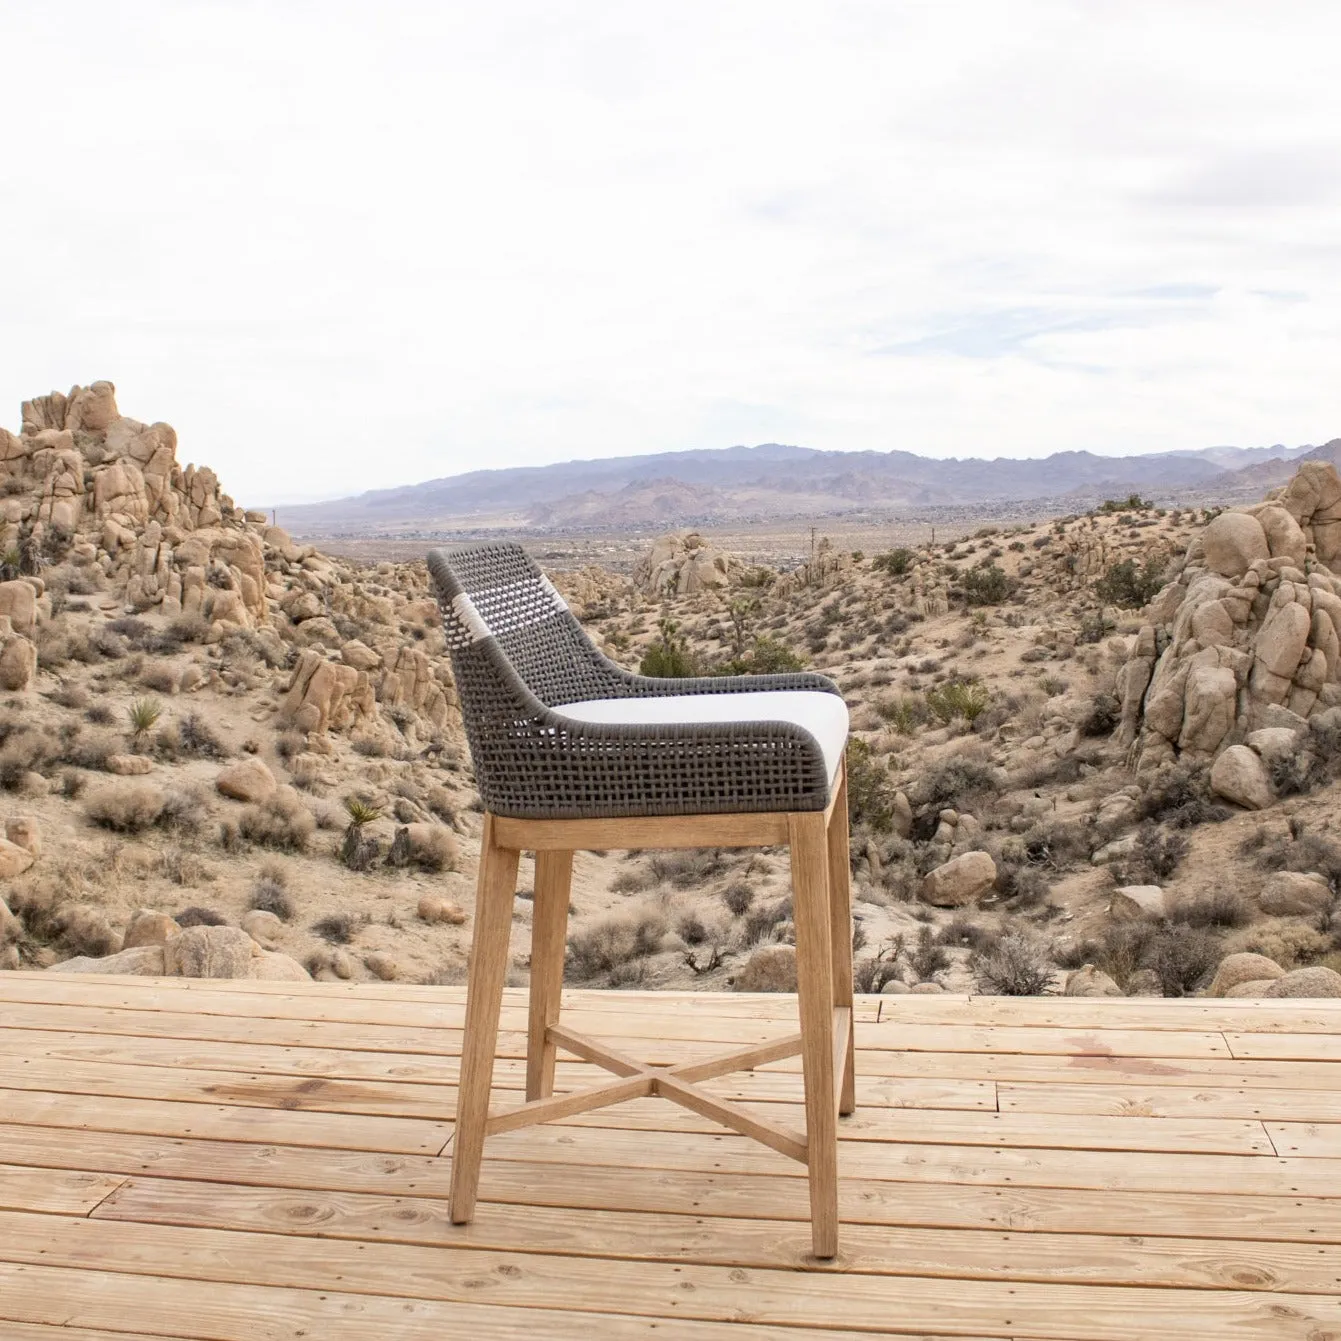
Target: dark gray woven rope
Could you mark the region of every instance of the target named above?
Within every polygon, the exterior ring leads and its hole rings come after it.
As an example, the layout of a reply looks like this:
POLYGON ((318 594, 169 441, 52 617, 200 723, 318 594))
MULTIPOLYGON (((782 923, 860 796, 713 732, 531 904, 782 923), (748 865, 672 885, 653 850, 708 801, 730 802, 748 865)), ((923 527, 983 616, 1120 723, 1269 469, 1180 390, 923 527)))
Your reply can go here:
POLYGON ((642 677, 618 667, 600 653, 530 557, 516 544, 493 543, 434 550, 427 561, 436 585, 479 791, 486 808, 497 815, 522 818, 570 818, 818 810, 829 800, 827 772, 818 744, 810 733, 790 722, 762 722, 671 725, 590 724, 563 716, 562 705, 592 699, 785 690, 839 693, 832 681, 814 673, 670 679, 642 677))

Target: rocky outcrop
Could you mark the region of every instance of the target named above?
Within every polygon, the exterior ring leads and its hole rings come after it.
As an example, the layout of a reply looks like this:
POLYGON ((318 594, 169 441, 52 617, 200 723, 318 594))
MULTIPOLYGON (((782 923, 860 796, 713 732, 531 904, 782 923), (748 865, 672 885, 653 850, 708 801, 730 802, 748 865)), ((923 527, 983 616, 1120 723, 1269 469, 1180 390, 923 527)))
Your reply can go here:
POLYGON ((280 713, 298 729, 307 732, 323 732, 329 729, 341 730, 356 726, 375 715, 376 703, 367 673, 342 663, 329 660, 316 651, 302 652, 294 669, 280 713))
POLYGON ((1258 906, 1263 913, 1273 916, 1314 916, 1325 913, 1331 908, 1333 901, 1332 887, 1322 875, 1314 873, 1278 872, 1267 879, 1258 896, 1258 906))
POLYGON ((997 877, 996 866, 990 854, 982 851, 972 851, 956 857, 929 872, 924 879, 921 888, 921 897, 923 901, 938 907, 958 907, 971 903, 991 888, 997 877))
MULTIPOLYGON (((1278 495, 1255 507, 1220 514, 1209 523, 1174 565, 1175 576, 1149 606, 1150 623, 1142 628, 1117 681, 1123 710, 1118 739, 1134 748, 1135 763, 1144 770, 1182 758, 1205 763, 1273 724, 1272 711, 1284 709, 1301 720, 1341 703, 1341 478, 1330 463, 1308 462, 1278 495)), ((1270 798, 1255 784, 1239 804, 1269 804, 1270 798)), ((1243 758, 1240 773, 1256 772, 1243 758)))
POLYGON ((1233 990, 1247 983, 1263 983, 1281 978, 1285 971, 1274 961, 1263 955, 1251 952, 1242 952, 1229 955, 1222 959, 1208 989, 1208 995, 1212 997, 1225 997, 1233 990))
POLYGON ((700 591, 726 587, 741 563, 735 556, 707 545, 699 534, 692 532, 667 534, 655 541, 650 552, 637 565, 633 574, 633 584, 644 595, 653 598, 693 594, 700 591))

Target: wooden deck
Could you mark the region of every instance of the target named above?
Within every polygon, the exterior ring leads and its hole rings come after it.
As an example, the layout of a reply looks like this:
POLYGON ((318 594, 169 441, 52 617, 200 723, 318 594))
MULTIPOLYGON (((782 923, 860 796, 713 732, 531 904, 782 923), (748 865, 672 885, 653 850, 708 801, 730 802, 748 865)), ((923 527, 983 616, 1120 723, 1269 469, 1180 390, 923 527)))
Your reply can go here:
MULTIPOLYGON (((135 1336, 241 1341, 445 1341, 523 1337, 536 1341, 870 1336, 1150 1341, 1181 1338, 1341 1341, 1341 1002, 1000 999, 926 996, 858 1000, 858 1113, 842 1123, 842 1256, 832 1265, 809 1262, 803 1168, 672 1105, 646 1100, 489 1140, 476 1222, 453 1228, 445 1206, 463 991, 450 988, 155 981, 5 973, 0 975, 0 1330, 3 1341, 102 1341, 135 1336)), ((565 1019, 656 1062, 758 1041, 794 1027, 791 998, 572 992, 565 1019)), ((714 1083, 717 1090, 799 1123, 796 1060, 714 1083)), ((498 1085, 521 1088, 525 1016, 521 994, 507 996, 498 1085)), ((592 1080, 599 1072, 561 1062, 560 1085, 592 1080)))

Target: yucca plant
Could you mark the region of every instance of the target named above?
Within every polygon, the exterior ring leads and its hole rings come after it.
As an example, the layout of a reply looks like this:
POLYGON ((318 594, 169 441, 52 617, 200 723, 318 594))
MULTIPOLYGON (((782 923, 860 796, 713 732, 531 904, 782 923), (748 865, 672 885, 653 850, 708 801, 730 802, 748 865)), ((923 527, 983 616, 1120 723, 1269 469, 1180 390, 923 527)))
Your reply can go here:
POLYGON ((381 808, 356 796, 349 796, 344 799, 343 804, 353 827, 360 828, 381 818, 383 812, 381 808))
POLYGON ((379 856, 379 843, 375 836, 365 836, 364 827, 382 817, 382 809, 358 796, 348 796, 342 801, 350 820, 344 833, 339 853, 340 860, 348 868, 355 871, 368 871, 379 856))
POLYGON ((128 709, 128 717, 133 737, 139 739, 154 728, 161 716, 162 706, 155 698, 147 697, 135 701, 128 709))

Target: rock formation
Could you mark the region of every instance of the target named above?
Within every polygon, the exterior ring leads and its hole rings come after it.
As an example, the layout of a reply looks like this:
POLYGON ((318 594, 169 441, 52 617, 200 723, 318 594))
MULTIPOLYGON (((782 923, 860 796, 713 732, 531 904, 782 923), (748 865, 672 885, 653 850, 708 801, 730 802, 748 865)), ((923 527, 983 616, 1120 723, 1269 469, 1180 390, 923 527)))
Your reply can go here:
POLYGON ((1255 507, 1218 514, 1175 563, 1175 577, 1148 606, 1148 617, 1118 678, 1123 717, 1119 733, 1143 771, 1180 758, 1203 764, 1231 748, 1244 748, 1222 771, 1242 804, 1259 806, 1270 801, 1248 756, 1260 728, 1299 726, 1311 716, 1341 704, 1341 479, 1331 464, 1308 461, 1285 488, 1255 507))
POLYGON ((643 594, 652 598, 693 594, 700 591, 727 586, 740 562, 735 556, 708 546, 696 532, 681 532, 661 536, 636 567, 633 576, 634 585, 643 594))

